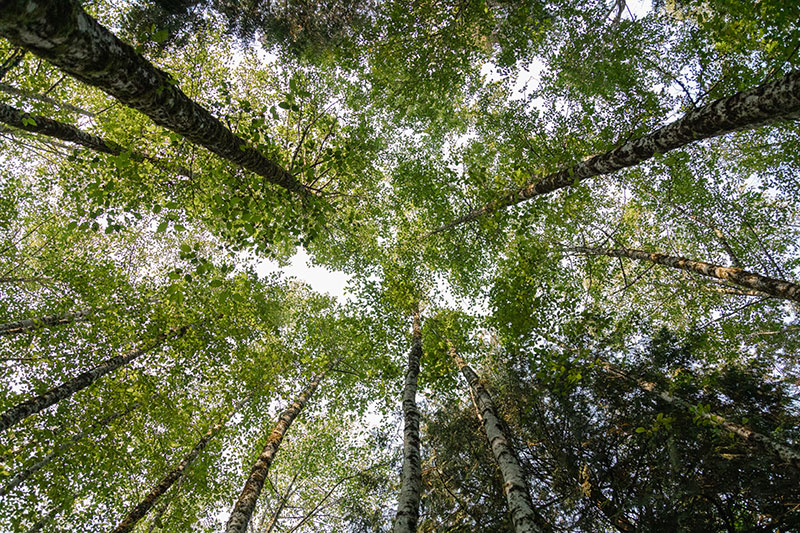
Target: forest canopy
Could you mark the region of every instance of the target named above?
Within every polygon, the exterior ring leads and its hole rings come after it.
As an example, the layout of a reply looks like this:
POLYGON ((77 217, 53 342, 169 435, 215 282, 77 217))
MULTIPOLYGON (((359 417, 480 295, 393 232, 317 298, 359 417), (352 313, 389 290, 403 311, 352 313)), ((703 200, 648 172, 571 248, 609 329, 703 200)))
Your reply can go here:
POLYGON ((283 533, 322 532, 798 531, 800 524, 800 5, 796 0, 596 0, 580 2, 525 0, 248 0, 0 0, 0 532, 50 531, 283 533), (298 256, 348 282, 344 295, 289 275, 298 256))

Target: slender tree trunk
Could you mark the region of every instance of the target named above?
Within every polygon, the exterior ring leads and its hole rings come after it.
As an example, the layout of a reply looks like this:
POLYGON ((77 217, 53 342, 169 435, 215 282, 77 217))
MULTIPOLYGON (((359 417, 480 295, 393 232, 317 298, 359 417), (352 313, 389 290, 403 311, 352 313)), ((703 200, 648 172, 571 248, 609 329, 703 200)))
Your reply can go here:
POLYGON ((87 430, 81 432, 73 437, 66 443, 57 447, 36 463, 22 470, 13 476, 5 486, 0 491, 0 497, 4 496, 14 489, 26 480, 32 475, 51 462, 54 458, 63 454, 69 450, 87 435, 89 431, 108 425, 116 419, 126 415, 141 405, 137 402, 123 412, 116 413, 102 419, 87 430))
POLYGON ((0 415, 0 432, 4 431, 27 417, 37 413, 49 407, 79 391, 89 386, 103 376, 129 363, 144 354, 160 346, 168 339, 182 336, 187 331, 188 325, 178 328, 174 328, 168 333, 161 334, 151 341, 122 355, 112 357, 93 368, 58 386, 53 388, 42 394, 18 404, 0 415))
POLYGON ((0 102, 0 122, 22 130, 55 138, 82 146, 101 153, 117 156, 128 152, 132 161, 138 162, 149 161, 155 166, 164 170, 188 177, 192 176, 191 171, 183 166, 173 164, 161 158, 144 155, 127 149, 115 142, 86 132, 74 126, 45 117, 32 115, 0 102))
POLYGON ((448 339, 449 353, 470 387, 476 403, 478 417, 482 421, 490 447, 503 478, 503 489, 516 533, 537 533, 550 530, 540 515, 535 511, 525 477, 516 455, 505 433, 503 425, 490 395, 475 372, 458 354, 453 344, 448 339))
POLYGON ((230 417, 244 405, 246 399, 237 404, 206 432, 206 433, 175 467, 166 474, 159 482, 126 516, 116 527, 112 533, 129 533, 136 525, 153 507, 164 494, 184 475, 186 470, 202 452, 210 441, 217 435, 227 422, 230 417))
POLYGON ((544 176, 532 176, 528 184, 482 206, 432 231, 429 235, 448 230, 476 219, 486 214, 518 204, 536 196, 543 195, 587 179, 607 174, 642 163, 657 154, 662 154, 703 139, 711 138, 739 130, 748 129, 771 123, 790 120, 800 117, 800 71, 794 71, 780 79, 726 98, 719 99, 705 106, 691 110, 681 118, 645 136, 629 141, 614 149, 544 176))
MULTIPOLYGON (((704 412, 698 416, 728 431, 737 435, 745 441, 758 446, 785 463, 800 471, 800 452, 763 434, 757 432, 745 426, 732 422, 713 412, 704 412)), ((609 362, 599 358, 597 362, 612 376, 629 382, 650 394, 669 404, 687 411, 694 411, 694 406, 690 403, 659 388, 656 384, 632 375, 609 362)))
POLYGON ((592 255, 603 255, 611 257, 624 257, 643 261, 647 261, 723 280, 743 288, 760 292, 773 297, 800 302, 800 285, 743 270, 735 267, 726 267, 680 257, 631 249, 615 249, 580 247, 572 247, 565 250, 592 255))
POLYGON ((0 325, 0 336, 7 336, 24 333, 43 328, 49 328, 82 321, 98 311, 93 308, 71 313, 67 313, 57 314, 34 318, 25 319, 0 325))
POLYGON ((419 425, 420 427, 420 414, 416 404, 417 381, 420 370, 420 361, 422 354, 422 340, 419 310, 416 308, 413 315, 413 322, 412 343, 408 358, 408 362, 402 399, 404 422, 403 464, 401 478, 401 485, 396 516, 393 528, 393 533, 416 533, 422 488, 419 425))
POLYGON ((5 83, 0 83, 0 91, 26 99, 38 101, 44 103, 79 114, 89 117, 94 117, 95 114, 81 108, 68 103, 60 102, 45 95, 25 92, 10 85, 5 83))
POLYGON ((53 281, 52 278, 44 277, 0 277, 0 283, 48 283, 53 281))
POLYGON ((591 482, 588 496, 591 501, 603 514, 616 529, 622 533, 633 533, 637 530, 634 525, 616 506, 613 501, 605 497, 596 482, 591 482))
POLYGON ((10 0, 0 3, 0 34, 14 44, 25 48, 83 82, 103 90, 124 104, 145 114, 157 124, 181 135, 229 161, 257 174, 266 180, 296 193, 305 194, 306 190, 292 175, 279 165, 248 145, 245 141, 234 134, 207 110, 186 96, 167 73, 157 68, 127 44, 121 41, 84 11, 77 0, 51 0, 44 2, 10 0))
POLYGON ((250 474, 236 503, 226 526, 226 533, 245 533, 262 489, 271 464, 278 452, 281 443, 288 429, 314 393, 325 374, 325 372, 314 377, 311 382, 295 401, 285 410, 281 414, 261 453, 253 465, 250 474))

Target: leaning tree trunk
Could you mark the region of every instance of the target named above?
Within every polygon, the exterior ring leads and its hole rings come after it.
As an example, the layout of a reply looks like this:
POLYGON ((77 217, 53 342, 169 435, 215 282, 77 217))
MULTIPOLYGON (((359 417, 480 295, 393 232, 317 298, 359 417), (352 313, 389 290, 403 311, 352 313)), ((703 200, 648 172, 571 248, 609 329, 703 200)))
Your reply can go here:
POLYGON ((48 328, 83 321, 98 310, 93 308, 71 313, 67 313, 57 314, 34 318, 25 319, 4 324, 0 324, 0 336, 7 336, 24 333, 43 328, 48 328))
MULTIPOLYGON (((756 445, 791 466, 800 471, 800 451, 781 443, 766 435, 757 432, 743 425, 734 423, 715 413, 702 411, 698 416, 740 437, 745 441, 756 445)), ((692 404, 659 388, 656 384, 632 375, 609 362, 599 358, 597 362, 611 375, 617 378, 622 379, 637 386, 646 392, 673 406, 689 411, 695 409, 692 404)))
POLYGON ((503 478, 503 489, 516 533, 525 533, 549 531, 548 527, 541 516, 535 511, 525 477, 517 457, 505 433, 503 425, 490 395, 475 372, 457 353, 452 343, 448 339, 449 353, 466 380, 472 392, 478 416, 483 424, 489 444, 503 478))
POLYGON ((420 361, 422 354, 422 341, 419 311, 416 307, 413 317, 412 343, 408 358, 408 362, 402 399, 402 404, 404 416, 404 427, 403 462, 401 478, 401 485, 396 516, 393 529, 393 533, 416 533, 422 487, 419 428, 420 424, 420 414, 416 404, 417 381, 420 370, 420 361))
POLYGON ((138 162, 148 161, 158 168, 187 177, 192 177, 191 171, 183 166, 173 164, 161 158, 144 155, 134 151, 130 151, 113 141, 86 132, 74 126, 45 117, 32 115, 0 102, 0 122, 4 123, 15 128, 77 144, 101 153, 118 156, 125 153, 129 154, 131 160, 138 162))
POLYGON ((53 388, 42 394, 18 404, 0 415, 0 433, 29 416, 37 413, 49 407, 79 391, 89 386, 103 376, 132 361, 163 344, 170 337, 181 337, 189 327, 183 326, 179 328, 174 328, 169 332, 158 335, 155 339, 141 347, 131 350, 125 354, 112 357, 93 368, 58 386, 53 388))
POLYGON ((82 431, 73 437, 66 443, 57 447, 40 460, 14 475, 4 487, 0 488, 0 497, 5 496, 35 473, 51 462, 55 458, 67 452, 87 435, 90 430, 108 425, 116 419, 126 415, 141 405, 137 402, 124 411, 116 413, 102 419, 98 422, 94 424, 87 430, 82 431))
POLYGON ((614 149, 544 176, 532 176, 529 183, 466 214, 432 231, 429 235, 448 230, 476 219, 483 215, 521 203, 531 198, 573 185, 587 179, 607 174, 642 163, 657 154, 662 154, 700 140, 711 138, 735 131, 752 128, 771 123, 800 118, 800 71, 794 71, 780 79, 726 98, 719 99, 707 105, 690 111, 681 118, 642 137, 629 141, 614 149))
POLYGON ((124 104, 145 114, 157 124, 179 134, 219 156, 260 176, 265 180, 302 195, 306 195, 306 189, 288 171, 253 148, 233 133, 208 111, 183 93, 170 75, 154 66, 129 45, 124 43, 85 12, 77 0, 50 0, 45 2, 10 0, 0 3, 0 34, 12 43, 25 48, 83 82, 103 90, 124 104))
POLYGON ((86 116, 91 118, 95 116, 94 113, 68 103, 58 101, 45 95, 25 92, 10 85, 5 83, 0 83, 0 91, 26 99, 33 100, 48 104, 53 106, 59 108, 86 116))
POLYGON ((230 417, 243 406, 247 399, 240 402, 221 418, 219 422, 215 423, 197 443, 172 470, 167 473, 159 482, 126 516, 116 527, 112 533, 126 533, 131 531, 136 525, 153 507, 158 501, 178 480, 182 478, 186 470, 202 452, 210 441, 217 435, 227 422, 230 417))
POLYGON ((566 250, 592 255, 603 255, 611 257, 625 257, 638 260, 647 261, 727 281, 740 287, 756 291, 773 297, 800 302, 800 285, 758 274, 734 267, 726 267, 680 257, 631 249, 614 249, 578 247, 566 248, 566 250))
POLYGON ((253 465, 250 474, 236 503, 226 526, 226 533, 245 533, 256 505, 270 467, 279 450, 280 445, 288 429, 314 393, 325 374, 324 372, 313 378, 311 382, 295 401, 285 410, 281 414, 261 453, 253 465))

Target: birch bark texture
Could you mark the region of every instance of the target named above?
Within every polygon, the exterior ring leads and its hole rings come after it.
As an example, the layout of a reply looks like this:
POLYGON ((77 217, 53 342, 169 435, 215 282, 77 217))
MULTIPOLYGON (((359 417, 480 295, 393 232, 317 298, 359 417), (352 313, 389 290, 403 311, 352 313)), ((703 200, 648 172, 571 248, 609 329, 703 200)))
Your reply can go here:
POLYGON ((79 311, 72 313, 62 313, 27 319, 0 324, 0 336, 8 336, 25 333, 44 328, 50 328, 62 325, 70 324, 84 320, 96 312, 98 310, 93 308, 79 311))
POLYGON ((453 343, 448 340, 449 354, 466 380, 474 398, 478 416, 484 427, 489 445, 503 478, 503 489, 516 533, 541 533, 550 530, 535 510, 532 501, 525 477, 516 455, 511 446, 491 396, 474 371, 458 354, 453 343))
POLYGON ((202 106, 189 98, 178 86, 170 75, 156 67, 87 14, 76 0, 6 0, 0 3, 0 34, 13 44, 24 48, 86 84, 99 88, 122 103, 146 115, 155 123, 178 134, 236 165, 255 173, 269 182, 301 195, 307 195, 307 190, 288 171, 253 148, 231 131, 202 106))
POLYGON ((160 169, 187 177, 193 177, 189 169, 160 158, 146 155, 127 149, 115 142, 84 131, 74 126, 42 116, 29 114, 4 103, 0 102, 0 122, 18 129, 29 132, 55 138, 85 147, 97 152, 117 156, 128 152, 131 160, 138 162, 148 161, 160 169))
POLYGON ((422 489, 420 442, 419 428, 420 424, 420 415, 416 402, 417 383, 420 370, 420 361, 422 354, 422 339, 420 315, 418 307, 413 311, 412 344, 409 352, 408 361, 402 398, 402 406, 404 419, 403 463, 401 477, 401 486, 395 520, 393 527, 393 533, 416 533, 419 514, 419 507, 422 489))
POLYGON ((0 432, 4 431, 26 418, 47 408, 91 385, 105 375, 131 362, 146 353, 162 345, 167 339, 181 337, 187 330, 189 326, 182 326, 161 334, 151 341, 124 354, 112 357, 91 369, 80 374, 74 378, 39 395, 16 405, 0 415, 0 432))
POLYGON ((287 431, 314 393, 325 375, 325 371, 314 377, 307 387, 287 409, 282 412, 262 451, 251 469, 250 474, 235 505, 225 529, 225 533, 242 533, 246 532, 270 467, 279 450, 280 445, 287 431))
POLYGON ((664 254, 624 248, 612 249, 608 248, 570 247, 567 251, 577 252, 597 256, 622 257, 650 262, 726 281, 743 288, 777 298, 800 302, 800 285, 733 267, 727 267, 704 262, 687 259, 679 256, 672 256, 664 254))
MULTIPOLYGON (((701 412, 698 416, 740 437, 745 441, 755 445, 766 451, 781 461, 800 471, 800 451, 777 441, 771 437, 755 431, 743 425, 732 422, 714 412, 701 412)), ((690 412, 694 410, 694 406, 689 402, 681 398, 659 388, 656 384, 632 375, 613 364, 603 359, 597 359, 598 364, 610 375, 628 382, 667 403, 690 412)))
POLYGON ((171 469, 141 501, 129 511, 125 517, 115 528, 111 533, 129 533, 138 523, 156 504, 161 497, 178 481, 184 476, 187 469, 197 458, 207 446, 210 441, 216 437, 233 414, 241 408, 248 399, 244 399, 226 413, 220 420, 213 425, 175 467, 171 469))
POLYGON ((523 202, 531 198, 573 185, 590 178, 604 175, 642 163, 657 154, 662 154, 698 141, 723 135, 732 132, 800 118, 800 71, 794 71, 777 80, 729 97, 719 99, 705 106, 694 109, 679 119, 660 128, 645 136, 626 142, 614 149, 544 176, 531 176, 529 183, 431 231, 428 235, 439 233, 472 221, 482 216, 523 202))

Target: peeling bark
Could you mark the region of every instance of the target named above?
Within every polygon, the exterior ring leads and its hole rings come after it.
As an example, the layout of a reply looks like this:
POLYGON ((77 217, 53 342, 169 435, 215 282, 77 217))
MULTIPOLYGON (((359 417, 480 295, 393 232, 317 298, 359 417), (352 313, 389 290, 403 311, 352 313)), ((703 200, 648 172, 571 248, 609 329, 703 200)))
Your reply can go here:
POLYGON ((155 505, 162 496, 178 481, 182 478, 186 470, 202 452, 210 441, 216 436, 235 412, 243 406, 246 399, 236 405, 209 429, 206 433, 175 467, 166 474, 159 482, 126 516, 111 533, 129 533, 137 524, 155 505))
POLYGON ((122 355, 112 357, 93 368, 60 385, 55 387, 40 395, 20 403, 0 415, 0 432, 4 431, 24 419, 49 407, 79 391, 91 385, 103 376, 131 362, 140 356, 160 346, 169 338, 176 338, 181 336, 187 331, 188 325, 178 328, 174 328, 168 333, 161 334, 151 341, 122 355))
POLYGON ((45 95, 25 92, 10 85, 5 83, 0 83, 0 91, 25 99, 32 100, 48 104, 53 106, 92 118, 96 114, 68 103, 58 101, 45 95))
POLYGON ((42 3, 29 0, 8 0, 0 4, 0 35, 17 46, 23 47, 81 81, 102 90, 126 105, 143 113, 157 124, 177 133, 234 164, 257 174, 267 181, 302 195, 306 195, 306 189, 288 171, 253 148, 226 127, 207 110, 186 96, 168 74, 156 67, 87 14, 76 0, 50 0, 42 3))
POLYGON ((5 496, 35 473, 51 462, 55 458, 67 452, 88 434, 88 432, 97 428, 106 426, 116 419, 126 415, 140 406, 137 402, 123 412, 116 413, 102 419, 98 422, 92 425, 88 430, 82 431, 78 434, 72 437, 69 441, 62 445, 57 447, 39 461, 15 474, 9 481, 0 491, 0 496, 5 496))
POLYGON ((523 202, 531 198, 573 185, 590 178, 604 175, 642 163, 657 154, 662 154, 700 140, 711 138, 739 130, 749 129, 768 124, 800 118, 800 71, 794 71, 780 79, 726 98, 719 99, 705 106, 691 110, 681 118, 645 136, 629 141, 614 149, 544 176, 532 176, 529 183, 454 220, 433 230, 429 235, 445 231, 474 220, 482 216, 523 202))
POLYGON ((722 280, 746 289, 756 291, 773 297, 800 302, 800 285, 758 274, 734 267, 726 267, 680 257, 631 249, 614 249, 579 247, 573 247, 566 250, 592 255, 603 255, 611 257, 622 257, 651 262, 687 271, 722 280))
POLYGON ((448 339, 449 353, 469 385, 476 403, 476 411, 483 424, 489 444, 503 478, 503 489, 516 533, 538 533, 551 530, 550 528, 534 509, 527 483, 517 457, 505 433, 503 425, 490 395, 478 376, 472 369, 457 353, 452 343, 448 339))
POLYGON ((396 516, 393 528, 393 533, 416 533, 422 488, 419 427, 420 423, 420 414, 416 404, 417 381, 420 369, 420 359, 422 355, 422 339, 419 310, 415 309, 413 319, 412 343, 408 358, 408 362, 402 399, 404 422, 403 464, 401 478, 401 485, 396 516))
POLYGON ((43 328, 49 328, 77 322, 84 320, 97 311, 97 309, 89 309, 71 313, 57 314, 34 318, 25 319, 0 325, 0 336, 8 336, 32 331, 43 328))
MULTIPOLYGON (((800 471, 800 451, 777 441, 766 435, 757 432, 743 425, 732 422, 713 412, 703 412, 700 417, 736 435, 744 440, 766 451, 781 461, 800 471)), ((626 381, 635 385, 646 392, 669 404, 690 412, 694 411, 694 406, 685 400, 659 388, 656 384, 632 375, 609 362, 602 359, 597 359, 598 364, 603 367, 606 372, 612 376, 626 381)))
POLYGON ((155 166, 164 170, 188 177, 192 177, 192 171, 182 166, 173 164, 161 158, 149 156, 128 150, 116 142, 88 133, 74 126, 50 119, 46 117, 32 115, 0 102, 0 122, 18 129, 55 138, 82 146, 101 153, 117 156, 126 153, 130 154, 130 159, 136 162, 148 161, 155 166))
POLYGON ((309 385, 287 409, 282 412, 261 453, 253 465, 249 476, 235 505, 225 529, 225 533, 245 533, 249 524, 272 462, 277 454, 281 443, 288 429, 314 393, 326 373, 322 373, 314 377, 309 385))

